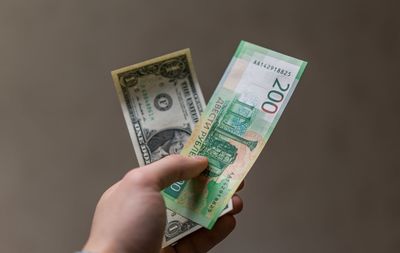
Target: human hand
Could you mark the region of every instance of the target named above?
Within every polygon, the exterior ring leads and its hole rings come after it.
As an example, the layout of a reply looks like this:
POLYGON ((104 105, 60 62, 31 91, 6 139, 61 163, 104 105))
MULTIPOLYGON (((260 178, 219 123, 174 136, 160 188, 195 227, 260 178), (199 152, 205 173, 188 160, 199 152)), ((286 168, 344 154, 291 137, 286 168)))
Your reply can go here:
MULTIPOLYGON (((207 166, 207 159, 203 157, 187 157, 176 155, 172 155, 146 166, 132 170, 126 174, 124 178, 109 188, 103 195, 97 205, 89 238, 84 247, 85 251, 96 253, 159 253, 164 232, 166 219, 165 205, 160 191, 174 182, 195 177, 201 173, 207 166)), ((234 214, 239 213, 243 205, 241 200, 236 194, 233 198, 233 211, 219 219, 212 230, 202 229, 180 240, 176 246, 163 249, 162 253, 199 252, 206 252, 222 240, 233 230, 235 223, 234 214)))
MULTIPOLYGON (((203 228, 179 240, 177 244, 173 246, 169 246, 161 250, 161 253, 202 253, 208 251, 220 242, 225 238, 232 232, 235 227, 236 223, 234 215, 238 213, 242 210, 243 204, 241 198, 236 194, 232 197, 233 205, 233 210, 227 214, 219 218, 214 227, 210 230, 203 228)), ((242 183, 238 190, 241 190, 243 187, 243 183, 242 183)))

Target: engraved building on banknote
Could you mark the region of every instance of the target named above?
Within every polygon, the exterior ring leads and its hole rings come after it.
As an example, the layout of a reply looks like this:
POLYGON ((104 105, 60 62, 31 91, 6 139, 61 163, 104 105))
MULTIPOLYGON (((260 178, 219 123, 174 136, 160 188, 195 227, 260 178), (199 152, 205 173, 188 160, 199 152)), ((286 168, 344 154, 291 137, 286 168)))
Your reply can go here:
POLYGON ((207 156, 209 160, 209 168, 203 173, 210 177, 215 177, 220 175, 224 170, 224 169, 235 161, 237 154, 238 148, 230 142, 233 140, 245 145, 252 151, 257 145, 258 141, 247 140, 243 137, 254 118, 256 112, 255 107, 240 101, 236 96, 228 105, 224 105, 211 129, 209 130, 209 134, 206 138, 199 152, 199 155, 207 156))

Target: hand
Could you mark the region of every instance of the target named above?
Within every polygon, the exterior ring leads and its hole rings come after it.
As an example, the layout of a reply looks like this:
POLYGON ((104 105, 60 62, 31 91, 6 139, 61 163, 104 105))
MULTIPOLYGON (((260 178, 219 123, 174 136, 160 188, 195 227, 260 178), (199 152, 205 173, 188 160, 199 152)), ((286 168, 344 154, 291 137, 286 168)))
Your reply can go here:
MULTIPOLYGON (((232 199, 233 203, 233 210, 227 214, 218 219, 212 230, 208 230, 203 228, 181 239, 177 244, 173 246, 169 246, 161 250, 161 253, 202 253, 208 251, 220 242, 232 232, 234 228, 236 223, 235 219, 233 215, 239 213, 242 209, 243 204, 241 198, 235 194, 232 199)), ((242 183, 238 190, 241 190, 243 187, 243 183, 242 183)))
MULTIPOLYGON (((132 170, 126 174, 124 178, 109 188, 103 195, 97 205, 89 238, 84 248, 85 251, 96 253, 159 253, 164 232, 166 219, 165 205, 160 191, 174 182, 189 179, 197 176, 206 168, 208 163, 205 157, 196 157, 192 158, 176 155, 172 155, 146 166, 132 170)), ((168 247, 162 250, 163 253, 196 252, 206 252, 222 240, 233 230, 235 223, 234 214, 239 213, 243 205, 241 200, 236 194, 233 198, 234 210, 219 219, 212 230, 202 229, 180 240, 175 247, 168 247)))

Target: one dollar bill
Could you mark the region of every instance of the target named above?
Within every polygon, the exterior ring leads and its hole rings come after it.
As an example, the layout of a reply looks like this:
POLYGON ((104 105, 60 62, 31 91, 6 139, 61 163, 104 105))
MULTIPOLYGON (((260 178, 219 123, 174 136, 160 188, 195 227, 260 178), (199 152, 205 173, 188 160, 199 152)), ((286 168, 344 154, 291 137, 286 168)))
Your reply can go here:
MULTIPOLYGON (((173 53, 113 71, 112 76, 132 142, 139 165, 144 166, 171 154, 179 154, 190 135, 195 124, 199 119, 205 105, 204 99, 195 73, 189 48, 173 53)), ((198 224, 167 209, 167 222, 163 244, 163 248, 202 227, 198 224)), ((179 186, 180 181, 168 188, 174 189, 179 186)), ((224 212, 232 210, 231 202, 224 212)))
POLYGON ((180 154, 192 156, 199 155, 209 157, 209 169, 197 178, 187 181, 180 185, 179 191, 164 189, 163 194, 168 208, 210 229, 214 224, 224 208, 256 160, 266 143, 291 96, 306 66, 306 62, 276 52, 247 42, 242 41, 237 50, 192 134, 180 154))

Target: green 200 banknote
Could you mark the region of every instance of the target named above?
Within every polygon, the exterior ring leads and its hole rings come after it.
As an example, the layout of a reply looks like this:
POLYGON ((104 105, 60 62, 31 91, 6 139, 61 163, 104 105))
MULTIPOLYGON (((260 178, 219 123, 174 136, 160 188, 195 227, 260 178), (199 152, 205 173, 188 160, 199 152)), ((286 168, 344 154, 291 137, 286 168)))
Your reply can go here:
POLYGON ((182 215, 207 228, 211 229, 236 190, 260 154, 270 136, 293 92, 308 62, 293 58, 247 42, 242 41, 214 93, 181 153, 185 155, 194 156, 199 155, 208 157, 210 167, 198 177, 192 180, 177 182, 164 190, 163 195, 168 208, 182 215))

